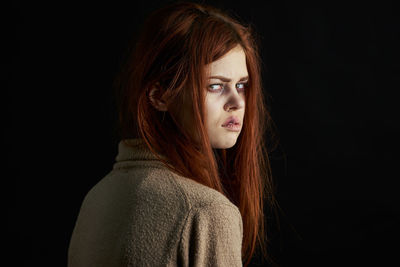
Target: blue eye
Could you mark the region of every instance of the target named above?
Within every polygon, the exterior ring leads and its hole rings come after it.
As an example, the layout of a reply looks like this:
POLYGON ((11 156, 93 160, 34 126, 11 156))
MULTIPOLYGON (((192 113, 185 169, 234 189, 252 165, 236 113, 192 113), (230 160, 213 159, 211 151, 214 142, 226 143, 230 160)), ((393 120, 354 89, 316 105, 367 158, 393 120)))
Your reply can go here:
POLYGON ((221 84, 213 84, 209 85, 209 87, 211 90, 212 91, 217 91, 217 92, 223 89, 223 85, 221 84))
POLYGON ((243 92, 246 87, 247 87, 248 83, 247 82, 244 82, 236 84, 236 86, 237 88, 242 90, 243 92))

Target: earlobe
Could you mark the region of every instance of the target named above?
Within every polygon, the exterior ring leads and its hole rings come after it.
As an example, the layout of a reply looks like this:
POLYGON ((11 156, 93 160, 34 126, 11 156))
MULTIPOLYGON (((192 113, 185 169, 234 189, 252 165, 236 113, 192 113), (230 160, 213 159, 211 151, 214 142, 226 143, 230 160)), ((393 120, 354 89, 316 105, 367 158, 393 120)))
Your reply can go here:
POLYGON ((159 85, 158 83, 150 89, 149 94, 149 98, 150 102, 154 108, 160 111, 168 111, 167 106, 165 102, 159 98, 159 85))

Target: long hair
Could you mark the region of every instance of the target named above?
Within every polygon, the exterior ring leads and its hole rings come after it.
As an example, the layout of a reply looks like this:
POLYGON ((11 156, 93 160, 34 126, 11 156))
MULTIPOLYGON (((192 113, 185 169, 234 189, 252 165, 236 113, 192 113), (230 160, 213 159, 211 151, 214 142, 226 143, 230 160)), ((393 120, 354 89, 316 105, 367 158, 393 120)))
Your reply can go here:
POLYGON ((172 171, 216 190, 228 197, 240 210, 243 221, 242 257, 247 266, 259 244, 264 256, 268 257, 264 246, 266 242, 264 207, 264 201, 268 200, 268 206, 272 207, 275 203, 274 190, 268 155, 264 138, 271 128, 273 123, 265 103, 263 95, 258 44, 251 26, 246 25, 219 9, 201 4, 182 2, 176 2, 154 11, 146 21, 132 51, 114 82, 117 100, 119 131, 121 140, 141 137, 156 156, 164 155, 158 158, 172 171), (220 58, 237 45, 242 47, 246 56, 246 62, 249 75, 248 87, 245 94, 246 111, 244 117, 242 131, 235 145, 228 149, 215 149, 211 147, 205 124, 205 65, 220 58), (157 83, 160 89, 156 96, 164 100, 168 108, 183 106, 183 99, 191 99, 190 110, 181 111, 192 113, 195 131, 199 134, 199 140, 195 141, 172 112, 163 112, 154 108, 149 101, 149 92, 157 83))

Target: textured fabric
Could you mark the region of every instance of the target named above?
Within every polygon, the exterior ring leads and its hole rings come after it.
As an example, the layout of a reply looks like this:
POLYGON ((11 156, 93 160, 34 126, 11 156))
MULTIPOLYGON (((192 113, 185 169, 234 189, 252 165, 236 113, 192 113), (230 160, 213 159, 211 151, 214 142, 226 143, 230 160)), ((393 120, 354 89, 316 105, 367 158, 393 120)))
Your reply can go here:
POLYGON ((118 147, 118 154, 112 170, 88 192, 82 204, 69 245, 68 258, 68 266, 217 266, 242 266, 241 250, 243 231, 242 218, 238 208, 219 192, 187 178, 179 176, 168 169, 145 147, 140 139, 126 139, 128 143, 139 146, 132 148, 120 141, 118 147))

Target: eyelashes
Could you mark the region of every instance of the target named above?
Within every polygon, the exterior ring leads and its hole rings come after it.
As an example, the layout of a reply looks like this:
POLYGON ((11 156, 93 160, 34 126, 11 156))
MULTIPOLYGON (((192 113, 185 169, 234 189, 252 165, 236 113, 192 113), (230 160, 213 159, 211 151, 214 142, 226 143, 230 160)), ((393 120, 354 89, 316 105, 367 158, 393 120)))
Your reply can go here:
MULTIPOLYGON (((212 92, 221 92, 224 88, 224 84, 222 83, 214 83, 216 84, 211 84, 208 86, 208 90, 212 92)), ((248 87, 248 83, 247 81, 245 82, 241 82, 236 84, 236 88, 237 88, 239 92, 243 92, 248 87)))

